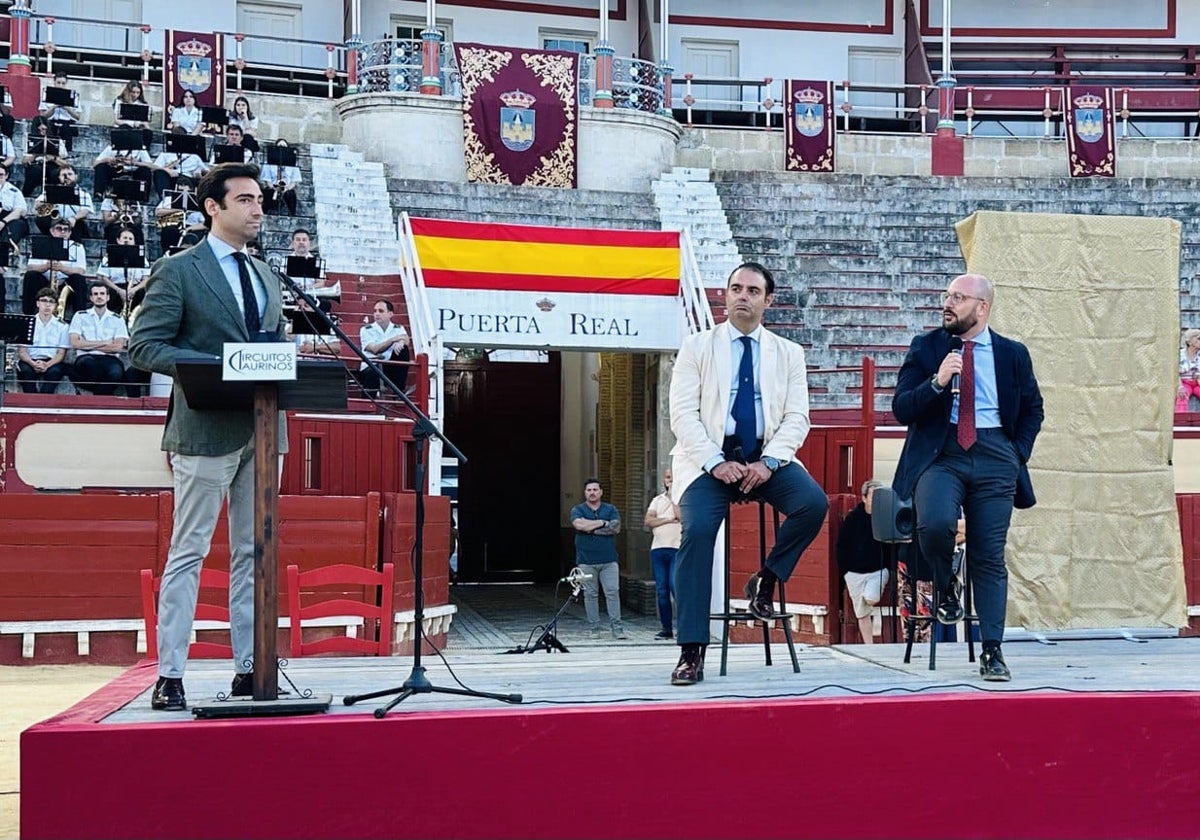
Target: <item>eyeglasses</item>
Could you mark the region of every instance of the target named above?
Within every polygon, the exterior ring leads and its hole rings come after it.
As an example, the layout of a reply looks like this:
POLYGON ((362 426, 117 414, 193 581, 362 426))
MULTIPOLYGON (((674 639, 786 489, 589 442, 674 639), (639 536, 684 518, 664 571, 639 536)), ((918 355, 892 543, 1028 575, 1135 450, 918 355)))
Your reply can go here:
POLYGON ((943 302, 947 301, 956 306, 969 299, 974 300, 985 300, 982 297, 964 294, 960 292, 949 292, 942 295, 943 302))

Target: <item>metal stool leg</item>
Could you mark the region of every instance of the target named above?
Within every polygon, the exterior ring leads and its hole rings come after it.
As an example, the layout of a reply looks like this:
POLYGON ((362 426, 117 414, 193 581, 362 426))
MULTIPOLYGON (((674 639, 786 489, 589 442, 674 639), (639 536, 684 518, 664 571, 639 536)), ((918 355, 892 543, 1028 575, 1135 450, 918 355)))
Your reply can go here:
POLYGON ((964 588, 964 618, 963 622, 964 632, 967 638, 969 657, 969 663, 974 663, 976 659, 972 627, 972 623, 978 624, 978 616, 972 614, 973 608, 973 599, 972 584, 968 559, 964 556, 962 563, 963 584, 964 588))
POLYGON ((725 553, 724 562, 724 600, 723 613, 721 617, 722 625, 721 658, 719 672, 722 677, 726 675, 730 632, 731 613, 730 592, 731 570, 731 527, 732 521, 731 508, 727 508, 724 527, 725 531, 724 538, 725 553))
MULTIPOLYGON (((760 563, 760 571, 765 568, 767 553, 765 530, 766 526, 765 509, 764 500, 758 499, 760 563)), ((765 663, 768 667, 773 665, 770 641, 770 624, 765 621, 761 623, 762 629, 765 663)), ((776 513, 775 522, 775 536, 778 537, 778 518, 776 513)), ((782 587, 782 581, 779 586, 782 587)))
MULTIPOLYGON (((779 613, 781 617, 782 627, 794 673, 800 673, 800 668, 794 642, 790 620, 791 616, 788 612, 784 584, 781 579, 778 584, 779 598, 779 613)), ((774 533, 777 540, 780 527, 780 519, 778 511, 773 509, 773 519, 774 533)), ((764 550, 764 562, 765 560, 765 548, 764 550)))

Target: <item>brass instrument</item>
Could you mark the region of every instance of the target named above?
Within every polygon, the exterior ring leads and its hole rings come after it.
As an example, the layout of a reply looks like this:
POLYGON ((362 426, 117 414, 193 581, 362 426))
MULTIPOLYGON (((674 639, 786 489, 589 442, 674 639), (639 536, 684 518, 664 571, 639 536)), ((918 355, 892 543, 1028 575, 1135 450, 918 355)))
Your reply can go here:
POLYGON ((116 203, 117 209, 117 216, 116 220, 118 224, 128 226, 136 225, 141 223, 141 214, 140 207, 136 202, 131 205, 126 205, 125 199, 117 199, 116 203))
POLYGON ((284 179, 281 178, 274 182, 272 189, 273 189, 273 203, 278 204, 282 195, 285 190, 286 183, 284 179))
POLYGON ((182 210, 172 210, 172 211, 157 218, 155 223, 157 228, 160 230, 171 227, 178 227, 182 230, 185 224, 186 216, 186 212, 182 210))
POLYGON ((64 316, 68 300, 73 290, 69 284, 64 280, 59 288, 59 282, 52 277, 51 280, 51 289, 57 294, 57 302, 54 311, 54 317, 60 320, 65 320, 64 316))
POLYGON ((44 192, 36 201, 35 213, 38 218, 48 219, 53 222, 61 217, 61 212, 56 204, 50 204, 46 202, 46 196, 44 192))

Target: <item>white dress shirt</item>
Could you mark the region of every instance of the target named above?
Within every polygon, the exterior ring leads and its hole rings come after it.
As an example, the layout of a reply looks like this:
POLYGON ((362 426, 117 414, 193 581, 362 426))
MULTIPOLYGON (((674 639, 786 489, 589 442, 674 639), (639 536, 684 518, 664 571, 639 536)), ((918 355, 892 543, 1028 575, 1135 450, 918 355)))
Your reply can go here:
POLYGON ((32 360, 47 360, 53 357, 59 349, 66 349, 70 348, 67 324, 52 315, 47 322, 43 322, 39 314, 35 319, 35 327, 32 345, 28 345, 28 354, 32 360))
MULTIPOLYGON (((232 256, 237 250, 211 232, 205 239, 217 259, 234 296, 239 311, 244 313, 244 302, 237 260, 232 256)), ((247 253, 247 266, 252 282, 261 320, 265 312, 266 298, 266 289, 247 253)), ((246 254, 244 247, 240 252, 246 254)))
MULTIPOLYGON (((373 321, 360 329, 360 345, 364 350, 365 355, 373 361, 378 362, 389 361, 397 352, 397 344, 402 347, 402 341, 392 345, 381 353, 376 354, 366 350, 367 345, 376 344, 397 335, 407 336, 407 332, 403 326, 390 321, 386 329, 380 327, 373 321)), ((358 369, 363 370, 367 367, 363 362, 358 369)))
MULTIPOLYGON (((79 335, 84 341, 109 341, 119 338, 129 339, 129 335, 125 320, 106 308, 101 316, 96 315, 95 306, 88 309, 77 313, 73 316, 69 330, 70 335, 79 335)), ((88 355, 92 354, 117 355, 96 349, 91 350, 76 350, 77 355, 88 355)))

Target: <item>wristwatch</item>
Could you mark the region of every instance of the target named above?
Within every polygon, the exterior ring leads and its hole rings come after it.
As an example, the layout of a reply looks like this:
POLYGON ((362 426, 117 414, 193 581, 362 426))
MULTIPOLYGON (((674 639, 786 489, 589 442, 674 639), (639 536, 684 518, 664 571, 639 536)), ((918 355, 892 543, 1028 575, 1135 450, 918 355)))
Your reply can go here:
POLYGON ((760 459, 770 472, 774 473, 779 468, 780 464, 779 460, 770 456, 765 456, 760 459))

